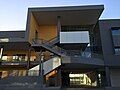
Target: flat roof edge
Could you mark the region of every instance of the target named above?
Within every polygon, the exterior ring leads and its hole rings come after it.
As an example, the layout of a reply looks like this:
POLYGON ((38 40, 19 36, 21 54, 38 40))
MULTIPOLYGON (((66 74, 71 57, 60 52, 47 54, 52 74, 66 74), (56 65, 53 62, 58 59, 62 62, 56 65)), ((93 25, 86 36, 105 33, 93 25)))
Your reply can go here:
POLYGON ((120 21, 120 19, 101 19, 98 21, 120 21))
POLYGON ((83 5, 81 6, 67 6, 53 7, 34 7, 28 8, 28 10, 33 11, 58 11, 71 10, 79 10, 92 9, 102 9, 103 10, 104 9, 104 5, 83 5))

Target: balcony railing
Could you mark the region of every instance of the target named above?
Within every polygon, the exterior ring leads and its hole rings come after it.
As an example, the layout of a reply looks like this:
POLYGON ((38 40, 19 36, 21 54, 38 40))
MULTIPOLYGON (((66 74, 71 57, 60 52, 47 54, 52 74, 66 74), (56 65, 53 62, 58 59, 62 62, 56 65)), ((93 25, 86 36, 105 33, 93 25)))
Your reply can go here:
POLYGON ((39 76, 39 70, 29 70, 28 72, 28 76, 39 76))
POLYGON ((83 57, 90 58, 98 58, 103 59, 103 55, 101 54, 94 53, 90 52, 83 52, 81 56, 83 57))
POLYGON ((101 54, 94 53, 89 51, 83 51, 71 50, 67 50, 69 51, 65 51, 67 52, 67 56, 68 56, 72 57, 70 56, 75 57, 88 58, 96 58, 103 59, 103 55, 101 54))

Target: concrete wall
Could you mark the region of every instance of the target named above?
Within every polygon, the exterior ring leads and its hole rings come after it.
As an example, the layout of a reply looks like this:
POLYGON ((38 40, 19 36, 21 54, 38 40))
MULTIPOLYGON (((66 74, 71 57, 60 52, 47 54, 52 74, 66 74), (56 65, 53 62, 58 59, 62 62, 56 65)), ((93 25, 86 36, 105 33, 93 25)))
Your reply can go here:
POLYGON ((65 89, 61 89, 64 90, 104 90, 104 88, 67 88, 65 89))
POLYGON ((110 72, 111 84, 112 87, 120 87, 120 69, 110 69, 110 72))
POLYGON ((16 85, 20 84, 25 85, 27 83, 28 84, 32 84, 37 83, 35 84, 40 83, 40 77, 36 76, 24 76, 26 77, 22 76, 24 77, 20 76, 22 77, 13 76, 15 77, 11 77, 0 79, 0 85, 9 85, 7 84, 12 85, 16 85))
POLYGON ((106 65, 109 66, 113 66, 120 67, 120 55, 105 55, 106 59, 106 65))
POLYGON ((101 40, 102 44, 103 54, 113 54, 114 52, 112 40, 112 38, 111 34, 110 29, 112 25, 108 23, 110 22, 107 21, 99 21, 100 29, 101 40))
POLYGON ((114 61, 114 62, 111 63, 111 64, 114 63, 114 67, 115 66, 115 59, 119 60, 119 56, 115 56, 114 54, 115 50, 114 52, 114 46, 112 34, 110 29, 112 28, 110 27, 119 27, 120 23, 120 20, 116 20, 118 19, 114 20, 101 20, 99 21, 100 31, 101 40, 103 53, 105 62, 106 65, 110 64, 109 60, 112 61, 114 61), (113 58, 110 58, 111 57, 113 58))
MULTIPOLYGON (((60 87, 48 87, 44 88, 44 87, 41 89, 40 85, 34 85, 20 86, 8 86, 2 85, 4 86, 0 86, 0 89, 3 90, 61 90, 60 87)), ((73 88, 73 90, 74 90, 74 89, 73 88)))
POLYGON ((68 63, 73 63, 74 64, 76 63, 79 64, 77 63, 84 64, 96 65, 100 65, 103 66, 104 64, 103 60, 98 58, 91 58, 79 57, 75 57, 71 56, 73 57, 63 57, 62 59, 62 63, 65 63, 63 64, 68 63))

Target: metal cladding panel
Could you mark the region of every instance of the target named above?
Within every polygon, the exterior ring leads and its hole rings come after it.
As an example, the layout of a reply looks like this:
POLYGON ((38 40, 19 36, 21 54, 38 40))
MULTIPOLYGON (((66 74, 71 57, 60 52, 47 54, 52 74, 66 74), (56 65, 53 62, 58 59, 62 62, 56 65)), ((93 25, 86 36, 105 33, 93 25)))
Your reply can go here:
MULTIPOLYGON (((50 72, 61 65, 61 59, 59 57, 56 57, 52 58, 47 61, 46 61, 43 63, 44 75, 50 72)), ((36 66, 30 69, 31 70, 39 70, 39 65, 36 66)))
POLYGON ((48 73, 61 65, 61 59, 58 57, 54 57, 56 58, 53 58, 45 62, 44 61, 43 67, 44 71, 44 75, 48 73))
POLYGON ((87 31, 73 31, 75 32, 71 31, 73 32, 60 32, 60 43, 89 43, 89 32, 87 31))

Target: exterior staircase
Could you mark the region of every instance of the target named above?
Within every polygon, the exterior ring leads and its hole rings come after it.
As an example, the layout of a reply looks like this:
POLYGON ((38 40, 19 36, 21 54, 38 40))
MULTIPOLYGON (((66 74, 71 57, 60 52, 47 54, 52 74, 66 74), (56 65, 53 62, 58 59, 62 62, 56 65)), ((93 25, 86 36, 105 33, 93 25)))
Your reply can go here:
POLYGON ((58 43, 59 43, 59 38, 57 37, 55 37, 45 42, 47 44, 48 44, 53 47, 55 45, 58 43))
POLYGON ((66 50, 59 48, 59 49, 55 47, 55 44, 59 42, 59 39, 58 38, 54 38, 48 41, 42 40, 44 39, 39 39, 35 40, 34 38, 32 45, 32 46, 35 50, 36 51, 40 50, 40 49, 51 52, 52 53, 53 53, 58 56, 65 56, 65 55, 64 51, 66 50))
MULTIPOLYGON (((61 58, 59 57, 54 57, 50 59, 44 62, 43 61, 43 65, 44 75, 45 75, 49 73, 54 70, 60 66, 61 66, 61 58)), ((39 71, 39 67, 41 66, 37 65, 36 66, 30 69, 29 71, 35 71, 35 70, 39 71)))
MULTIPOLYGON (((65 56, 65 52, 64 54, 65 50, 64 52, 63 49, 56 47, 56 44, 59 43, 59 39, 60 38, 57 37, 53 38, 48 41, 42 40, 44 39, 39 39, 33 40, 32 46, 35 50, 36 52, 38 48, 39 49, 40 49, 44 51, 44 50, 47 51, 48 51, 54 54, 55 57, 53 57, 48 60, 44 62, 43 61, 43 65, 44 75, 45 75, 49 73, 54 70, 60 66, 61 66, 61 58, 59 57, 64 56, 65 56)), ((34 70, 35 69, 39 70, 39 66, 40 68, 39 64, 34 67, 29 70, 34 70)))

